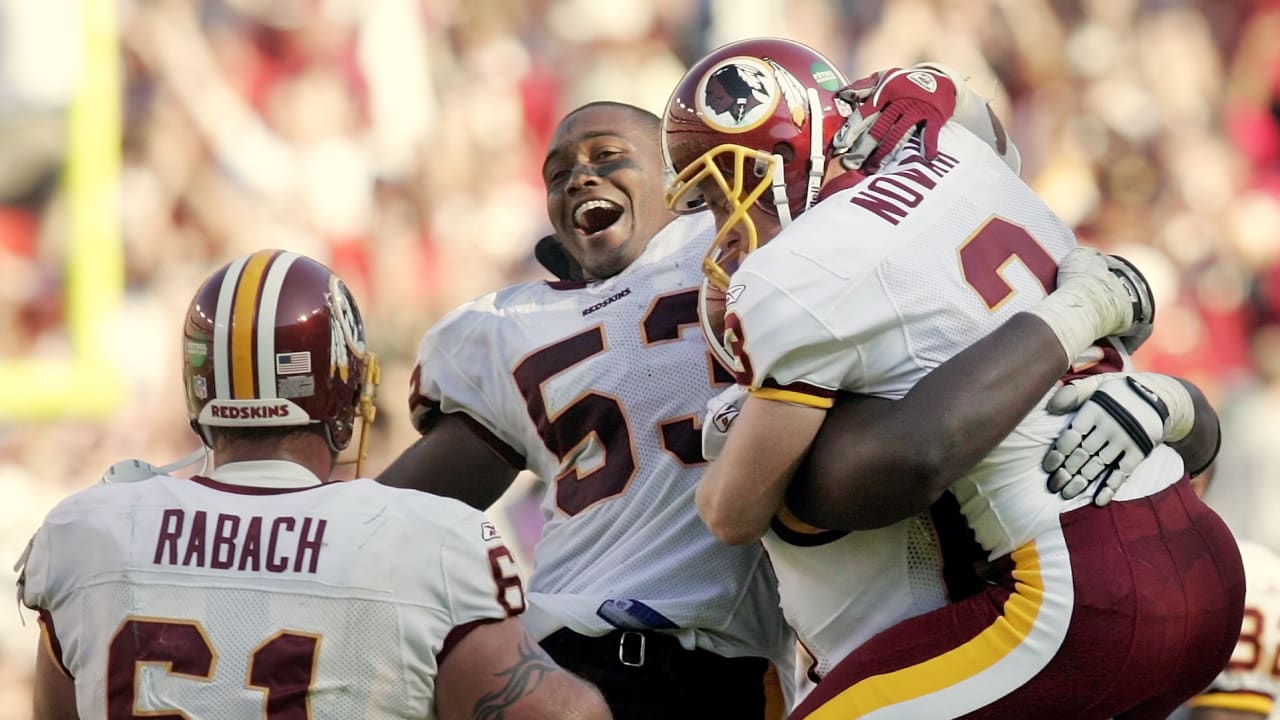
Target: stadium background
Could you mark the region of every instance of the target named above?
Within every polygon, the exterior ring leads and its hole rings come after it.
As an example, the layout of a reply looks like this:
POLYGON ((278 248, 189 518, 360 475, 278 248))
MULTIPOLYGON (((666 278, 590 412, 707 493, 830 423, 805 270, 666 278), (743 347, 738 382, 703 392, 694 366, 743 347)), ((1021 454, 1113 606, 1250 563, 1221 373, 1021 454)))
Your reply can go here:
MULTIPOLYGON (((195 448, 180 393, 178 329, 190 295, 204 274, 235 256, 265 245, 302 251, 330 264, 352 284, 384 371, 370 465, 375 472, 412 439, 404 401, 416 343, 429 324, 460 302, 511 282, 544 276, 532 258, 533 240, 547 231, 539 170, 546 142, 562 112, 590 99, 620 99, 658 111, 687 64, 723 41, 775 33, 814 45, 854 76, 927 58, 949 63, 989 96, 1022 150, 1024 177, 1090 242, 1137 260, 1158 290, 1161 320, 1138 365, 1192 378, 1219 404, 1229 433, 1220 476, 1280 474, 1280 387, 1280 72, 1280 3, 1275 0, 309 0, 0 0, 0 560, 14 560, 48 508, 123 457, 169 462, 195 448)), ((16 610, 0 613, 0 718, 26 719, 35 624, 16 610)), ((494 514, 525 547, 538 531, 527 478, 494 514)))

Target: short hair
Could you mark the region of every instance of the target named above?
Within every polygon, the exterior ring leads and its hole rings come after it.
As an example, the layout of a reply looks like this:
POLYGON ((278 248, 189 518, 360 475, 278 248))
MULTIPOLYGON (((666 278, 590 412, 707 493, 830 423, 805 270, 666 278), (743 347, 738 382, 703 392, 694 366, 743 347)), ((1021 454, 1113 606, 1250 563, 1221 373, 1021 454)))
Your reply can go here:
POLYGON ((618 101, 604 100, 586 103, 572 110, 564 116, 560 123, 583 111, 598 107, 611 107, 624 111, 633 117, 642 128, 652 131, 654 138, 658 136, 661 130, 661 118, 653 112, 637 106, 618 101))

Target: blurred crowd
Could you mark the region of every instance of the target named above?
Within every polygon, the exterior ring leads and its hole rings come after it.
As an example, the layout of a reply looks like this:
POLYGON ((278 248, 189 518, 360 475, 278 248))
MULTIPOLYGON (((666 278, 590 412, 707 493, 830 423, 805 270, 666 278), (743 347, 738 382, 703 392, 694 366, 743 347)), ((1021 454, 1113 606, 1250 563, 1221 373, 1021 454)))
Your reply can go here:
MULTIPOLYGON (((15 558, 45 510, 65 493, 92 482, 110 462, 127 456, 166 462, 195 448, 181 400, 177 332, 190 295, 203 275, 236 255, 263 246, 287 247, 326 261, 351 283, 384 366, 381 428, 373 441, 375 471, 411 439, 404 400, 416 342, 429 324, 460 302, 510 282, 543 276, 532 258, 533 240, 548 231, 539 170, 549 136, 562 112, 589 100, 616 99, 658 110, 687 65, 726 40, 761 34, 785 35, 821 49, 852 76, 927 59, 950 64, 993 102, 1022 151, 1024 176, 1088 242, 1128 256, 1142 267, 1160 295, 1158 331, 1137 358, 1141 367, 1182 375, 1199 383, 1224 412, 1228 433, 1221 472, 1280 473, 1270 429, 1280 427, 1280 83, 1280 2, 1274 0, 361 0, 118 0, 116 21, 123 73, 124 125, 119 192, 125 259, 125 298, 113 325, 119 346, 100 349, 120 366, 127 399, 111 417, 36 424, 0 423, 0 560, 15 558)), ((64 291, 67 209, 60 179, 66 160, 67 113, 81 77, 83 0, 0 1, 0 361, 68 354, 64 291)), ((0 624, 0 717, 25 717, 24 678, 32 652, 34 632, 6 612, 0 624)))

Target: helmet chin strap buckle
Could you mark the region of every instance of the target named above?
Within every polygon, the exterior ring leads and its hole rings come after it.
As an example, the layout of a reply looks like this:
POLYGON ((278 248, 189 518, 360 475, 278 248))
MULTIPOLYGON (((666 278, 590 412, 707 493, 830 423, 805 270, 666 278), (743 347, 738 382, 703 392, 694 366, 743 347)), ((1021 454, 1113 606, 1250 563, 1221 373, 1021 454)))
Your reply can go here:
POLYGON ((787 195, 784 173, 784 160, 779 154, 773 154, 773 169, 771 181, 771 185, 774 205, 777 212, 781 227, 785 227, 792 222, 789 201, 787 195))
POLYGON ((816 90, 812 87, 805 89, 808 103, 810 131, 810 148, 809 167, 804 208, 806 210, 813 206, 817 200, 825 173, 825 161, 823 137, 823 123, 824 117, 821 106, 821 100, 816 90))

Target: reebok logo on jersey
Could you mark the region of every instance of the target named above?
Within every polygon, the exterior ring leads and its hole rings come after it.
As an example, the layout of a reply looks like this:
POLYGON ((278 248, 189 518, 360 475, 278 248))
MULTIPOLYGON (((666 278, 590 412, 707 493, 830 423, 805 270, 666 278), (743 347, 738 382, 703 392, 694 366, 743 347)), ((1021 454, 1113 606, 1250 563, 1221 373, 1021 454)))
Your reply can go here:
POLYGON ((486 521, 481 523, 480 527, 481 531, 482 541, 488 542, 499 538, 500 536, 495 526, 490 522, 486 521))
POLYGON ((740 412, 739 408, 731 402, 719 408, 713 416, 712 421, 717 431, 723 434, 727 434, 740 412))
POLYGON ((631 288, 626 288, 621 291, 593 305, 588 307, 582 311, 582 316, 586 316, 607 306, 631 294, 631 288))
POLYGON ((729 287, 726 293, 726 297, 727 299, 726 304, 731 304, 736 303, 745 289, 745 285, 734 285, 729 287))

